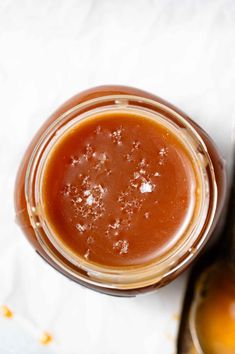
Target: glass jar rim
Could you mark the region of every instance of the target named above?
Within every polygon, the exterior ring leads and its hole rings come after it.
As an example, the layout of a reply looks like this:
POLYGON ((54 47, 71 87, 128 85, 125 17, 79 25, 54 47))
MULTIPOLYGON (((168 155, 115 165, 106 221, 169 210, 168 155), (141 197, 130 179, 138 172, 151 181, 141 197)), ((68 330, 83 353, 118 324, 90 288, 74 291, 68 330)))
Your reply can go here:
POLYGON ((26 173, 25 186, 25 194, 29 216, 37 238, 44 251, 57 265, 78 279, 97 286, 119 289, 133 289, 145 287, 159 282, 184 268, 189 264, 205 243, 214 217, 217 203, 217 188, 213 165, 206 147, 202 139, 193 126, 178 112, 164 103, 139 96, 119 94, 113 94, 85 101, 76 105, 61 115, 45 130, 34 149, 31 156, 26 173), (205 208, 202 220, 197 220, 198 224, 193 231, 179 248, 171 252, 159 262, 151 263, 145 266, 137 267, 115 268, 98 266, 81 259, 79 261, 71 256, 67 251, 57 243, 47 226, 40 204, 40 184, 43 166, 46 160, 46 155, 62 134, 74 124, 77 124, 88 117, 110 110, 128 110, 135 111, 141 111, 144 116, 152 114, 155 118, 162 119, 172 125, 172 122, 164 113, 174 117, 174 124, 185 131, 183 135, 189 146, 201 159, 200 165, 201 177, 208 180, 209 191, 204 189, 205 208))

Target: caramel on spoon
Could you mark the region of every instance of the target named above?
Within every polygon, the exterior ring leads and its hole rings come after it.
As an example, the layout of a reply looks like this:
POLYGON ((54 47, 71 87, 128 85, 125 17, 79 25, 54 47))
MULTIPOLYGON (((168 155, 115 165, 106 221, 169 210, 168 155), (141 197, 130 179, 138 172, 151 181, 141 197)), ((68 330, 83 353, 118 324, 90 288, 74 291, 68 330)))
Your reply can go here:
POLYGON ((186 294, 179 333, 177 347, 177 354, 235 354, 235 166, 233 170, 232 186, 225 223, 221 236, 216 246, 204 254, 194 268, 190 277, 189 284, 186 294))

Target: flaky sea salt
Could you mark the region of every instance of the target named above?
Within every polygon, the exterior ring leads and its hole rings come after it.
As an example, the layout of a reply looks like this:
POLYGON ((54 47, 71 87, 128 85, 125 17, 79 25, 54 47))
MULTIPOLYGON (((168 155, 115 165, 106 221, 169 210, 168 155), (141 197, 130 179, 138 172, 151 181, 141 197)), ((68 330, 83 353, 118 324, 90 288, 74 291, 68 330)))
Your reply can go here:
POLYGON ((126 156, 126 160, 129 162, 132 162, 133 160, 133 159, 132 155, 128 153, 126 156))
POLYGON ((87 259, 89 258, 90 253, 90 249, 88 249, 84 255, 84 258, 87 259))
POLYGON ((92 157, 94 152, 94 148, 91 144, 87 144, 85 148, 85 152, 84 157, 86 160, 91 158, 92 157))
POLYGON ((105 162, 108 158, 106 153, 102 153, 99 155, 99 159, 102 164, 105 163, 105 162))
POLYGON ((137 172, 134 172, 134 179, 138 179, 140 176, 141 175, 137 172))
POLYGON ((138 141, 134 141, 133 144, 132 144, 134 149, 138 149, 140 146, 140 142, 138 141))
POLYGON ((167 148, 161 148, 159 152, 159 155, 162 157, 167 155, 167 148))
POLYGON ((142 183, 140 187, 140 192, 143 193, 149 193, 153 191, 153 185, 149 182, 144 182, 146 183, 142 183))
POLYGON ((77 225, 76 223, 76 228, 79 232, 83 233, 86 229, 87 228, 83 225, 78 223, 77 225))
POLYGON ((71 166, 76 166, 79 162, 79 158, 76 156, 72 155, 71 157, 71 161, 70 162, 71 166))
POLYGON ((111 134, 111 137, 113 142, 119 145, 122 144, 122 129, 123 131, 122 126, 121 128, 116 130, 117 131, 113 131, 111 134))
POLYGON ((120 250, 119 251, 120 256, 122 254, 126 254, 128 251, 129 246, 129 242, 126 240, 119 240, 113 244, 113 248, 116 249, 120 250))
POLYGON ((146 166, 146 159, 144 158, 143 157, 139 163, 139 166, 142 167, 146 166))
POLYGON ((114 223, 109 225, 111 227, 109 228, 116 229, 120 228, 120 224, 121 226, 120 221, 119 219, 116 219, 114 223))
POLYGON ((132 180, 131 179, 130 186, 135 189, 138 187, 138 183, 134 183, 136 182, 132 180))
POLYGON ((106 192, 106 188, 104 188, 100 185, 97 186, 99 187, 97 187, 100 193, 103 194, 106 192))
POLYGON ((94 203, 95 199, 92 195, 93 194, 89 195, 87 199, 86 198, 86 203, 90 206, 94 203))
POLYGON ((101 126, 97 126, 95 130, 95 132, 98 136, 101 132, 101 126))

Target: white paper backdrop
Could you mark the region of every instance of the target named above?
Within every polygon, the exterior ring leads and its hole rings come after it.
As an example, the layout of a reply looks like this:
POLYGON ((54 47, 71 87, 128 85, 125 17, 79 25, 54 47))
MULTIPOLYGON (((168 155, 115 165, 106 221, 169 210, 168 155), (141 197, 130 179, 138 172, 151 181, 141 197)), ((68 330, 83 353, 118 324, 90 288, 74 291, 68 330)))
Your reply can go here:
POLYGON ((208 131, 218 144, 225 158, 229 158, 231 147, 230 139, 235 110, 235 2, 223 0, 206 1, 166 0, 159 1, 137 0, 42 0, 38 1, 22 0, 0 0, 0 250, 0 305, 8 305, 15 315, 11 320, 0 317, 0 354, 7 354, 94 354, 174 354, 179 312, 185 284, 185 275, 157 293, 130 299, 123 299, 102 295, 83 288, 71 282, 53 270, 36 255, 14 222, 13 193, 15 174, 23 153, 33 134, 56 107, 68 98, 83 89, 102 84, 121 84, 135 86, 157 94, 178 106, 192 117, 208 131), (49 346, 44 347, 37 342, 44 330, 52 334, 53 340, 49 346))

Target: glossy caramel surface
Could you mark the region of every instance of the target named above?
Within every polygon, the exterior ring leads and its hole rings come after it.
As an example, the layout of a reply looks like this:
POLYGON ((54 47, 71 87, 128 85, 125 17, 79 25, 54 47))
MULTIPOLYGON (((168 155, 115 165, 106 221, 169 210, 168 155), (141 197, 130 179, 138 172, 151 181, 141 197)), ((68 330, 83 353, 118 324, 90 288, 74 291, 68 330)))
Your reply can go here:
POLYGON ((44 170, 42 185, 42 199, 43 209, 49 226, 57 238, 62 247, 68 247, 72 252, 89 261, 106 266, 128 266, 144 264, 152 261, 175 244, 188 226, 194 212, 196 196, 196 178, 192 160, 187 150, 174 133, 152 119, 137 114, 122 112, 99 114, 80 123, 72 128, 59 139, 49 154, 44 170))
POLYGON ((205 284, 202 299, 198 305, 195 318, 195 322, 198 339, 201 347, 205 354, 235 354, 235 274, 234 270, 224 263, 221 263, 211 268, 205 284))

